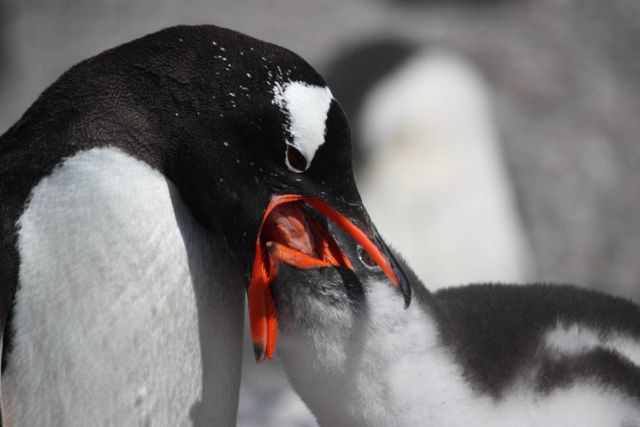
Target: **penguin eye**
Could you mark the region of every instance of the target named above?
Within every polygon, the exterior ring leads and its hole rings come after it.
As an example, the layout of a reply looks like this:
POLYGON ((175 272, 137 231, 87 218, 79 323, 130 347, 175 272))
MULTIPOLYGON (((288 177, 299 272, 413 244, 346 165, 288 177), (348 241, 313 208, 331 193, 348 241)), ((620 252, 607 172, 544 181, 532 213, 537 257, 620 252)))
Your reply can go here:
POLYGON ((360 261, 369 269, 375 271, 380 270, 380 267, 378 265, 371 257, 362 246, 358 245, 357 254, 360 261))
POLYGON ((307 168, 307 162, 305 158, 300 151, 291 145, 287 144, 286 155, 286 163, 289 169, 294 172, 299 173, 304 172, 307 168))

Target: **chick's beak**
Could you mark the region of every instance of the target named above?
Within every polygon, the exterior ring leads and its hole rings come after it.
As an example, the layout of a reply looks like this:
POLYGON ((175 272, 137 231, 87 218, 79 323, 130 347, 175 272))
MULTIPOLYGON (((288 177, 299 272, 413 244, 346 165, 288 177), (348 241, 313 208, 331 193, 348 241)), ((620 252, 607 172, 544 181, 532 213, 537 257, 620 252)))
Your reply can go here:
POLYGON ((287 194, 273 196, 266 209, 261 222, 256 240, 255 253, 250 283, 247 291, 251 332, 256 360, 261 363, 265 358, 272 359, 275 350, 277 338, 277 319, 270 286, 277 276, 279 262, 283 262, 298 268, 312 268, 338 266, 353 269, 351 262, 325 228, 306 213, 306 204, 341 228, 359 243, 390 280, 403 294, 406 308, 412 296, 408 281, 393 254, 372 225, 371 238, 349 219, 339 213, 323 200, 296 194, 287 194))

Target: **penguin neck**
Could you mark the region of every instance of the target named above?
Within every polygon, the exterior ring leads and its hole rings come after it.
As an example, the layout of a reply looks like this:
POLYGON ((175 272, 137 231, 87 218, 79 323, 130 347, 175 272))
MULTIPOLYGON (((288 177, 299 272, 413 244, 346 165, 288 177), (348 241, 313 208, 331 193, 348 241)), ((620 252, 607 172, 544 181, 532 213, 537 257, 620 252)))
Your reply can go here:
MULTIPOLYGON (((144 162, 167 177, 177 189, 180 197, 196 220, 224 243, 235 258, 239 258, 243 255, 238 241, 230 242, 227 233, 222 232, 230 229, 223 219, 235 217, 229 213, 240 206, 242 192, 235 188, 239 185, 241 173, 234 169, 235 161, 230 165, 229 159, 234 157, 230 136, 222 136, 206 130, 210 114, 205 112, 200 113, 187 107, 174 111, 162 111, 160 117, 151 121, 148 117, 152 116, 148 105, 137 104, 125 111, 114 111, 110 118, 104 122, 89 115, 87 120, 92 120, 92 125, 100 128, 99 139, 88 143, 93 148, 101 146, 112 146, 144 162), (127 129, 126 136, 119 132, 112 134, 111 121, 115 121, 127 129), (190 114, 184 113, 184 109, 190 109, 190 114)), ((159 98, 164 91, 159 87, 159 98)))
MULTIPOLYGON (((411 363, 420 364, 409 355, 414 354, 416 358, 431 357, 431 349, 439 345, 435 313, 436 308, 431 296, 421 283, 412 281, 412 288, 421 287, 409 308, 404 310, 402 296, 386 282, 373 281, 365 284, 366 293, 362 306, 357 310, 347 313, 328 307, 324 315, 332 320, 332 326, 326 326, 328 322, 323 322, 321 332, 314 327, 304 331, 284 331, 280 334, 279 355, 292 385, 309 407, 322 425, 397 425, 396 411, 401 411, 403 402, 393 401, 395 388, 404 388, 411 380, 411 363)), ((432 357, 442 357, 438 354, 432 357)))
MULTIPOLYGON (((265 202, 261 196, 247 200, 246 194, 256 194, 256 182, 251 178, 256 160, 241 143, 241 139, 255 137, 248 112, 240 108, 230 108, 223 99, 212 97, 216 88, 203 84, 196 78, 181 81, 172 74, 173 67, 156 69, 160 57, 148 58, 147 53, 143 53, 139 65, 121 64, 119 58, 114 59, 126 73, 114 74, 96 58, 64 75, 42 95, 19 122, 3 136, 3 144, 19 145, 19 141, 40 139, 41 127, 34 125, 45 118, 48 132, 58 143, 49 145, 29 157, 30 165, 47 175, 62 160, 83 151, 99 148, 114 147, 159 171, 173 183, 195 219, 209 231, 222 237, 235 259, 240 259, 252 252, 255 241, 250 242, 248 224, 259 224, 258 202, 265 202), (87 85, 82 72, 87 66, 101 77, 87 85), (238 214, 249 216, 243 223, 239 223, 238 214)), ((109 55, 102 60, 114 60, 109 55)))

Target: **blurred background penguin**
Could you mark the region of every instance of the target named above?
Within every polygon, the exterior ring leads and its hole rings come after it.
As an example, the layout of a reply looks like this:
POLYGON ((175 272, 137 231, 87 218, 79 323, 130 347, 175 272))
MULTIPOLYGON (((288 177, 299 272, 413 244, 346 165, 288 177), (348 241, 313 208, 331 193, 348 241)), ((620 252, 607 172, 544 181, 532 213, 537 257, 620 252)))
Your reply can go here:
POLYGON ((515 205, 512 188, 494 121, 489 90, 475 67, 463 58, 450 51, 414 48, 407 42, 389 40, 358 47, 339 56, 326 76, 335 97, 341 101, 353 123, 358 182, 364 201, 379 229, 403 254, 430 290, 475 282, 525 282, 533 276, 525 232, 515 205))

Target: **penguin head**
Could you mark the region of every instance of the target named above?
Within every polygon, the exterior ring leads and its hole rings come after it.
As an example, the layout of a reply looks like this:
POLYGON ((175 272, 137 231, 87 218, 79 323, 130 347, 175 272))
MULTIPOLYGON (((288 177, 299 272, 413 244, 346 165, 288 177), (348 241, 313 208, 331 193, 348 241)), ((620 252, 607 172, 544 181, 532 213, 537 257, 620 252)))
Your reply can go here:
MULTIPOLYGON (((228 30, 212 26, 182 27, 167 29, 113 49, 79 65, 57 83, 55 92, 73 93, 73 107, 77 110, 100 109, 100 116, 127 128, 118 137, 137 131, 135 142, 125 147, 159 169, 176 184, 183 199, 195 217, 216 236, 224 240, 246 278, 252 336, 257 359, 271 358, 275 347, 277 322, 270 286, 277 276, 278 267, 283 263, 299 269, 330 268, 354 270, 352 261, 341 248, 342 240, 351 239, 364 248, 391 283, 401 291, 407 305, 410 299, 410 290, 403 273, 377 232, 362 203, 353 175, 350 127, 342 109, 319 74, 299 56, 283 48, 228 30), (345 237, 335 238, 326 226, 327 219, 346 232, 345 237)), ((97 128, 96 117, 92 115, 90 127, 97 128)))
POLYGON ((285 49, 228 31, 219 31, 210 45, 223 52, 224 93, 216 95, 226 107, 218 116, 207 114, 213 131, 199 158, 191 160, 203 163, 198 169, 183 164, 178 173, 193 173, 191 188, 198 189, 193 204, 199 207, 206 223, 223 234, 249 280, 248 297, 251 330, 257 361, 272 357, 276 344, 277 318, 270 286, 276 280, 281 264, 304 270, 320 269, 359 272, 344 246, 356 244, 386 279, 399 289, 407 307, 411 297, 410 287, 403 272, 377 231, 361 201, 353 173, 350 127, 345 114, 320 75, 300 57, 285 49), (196 181, 206 174, 216 174, 211 187, 199 185, 196 181), (332 233, 327 222, 332 223, 341 233, 332 233))

